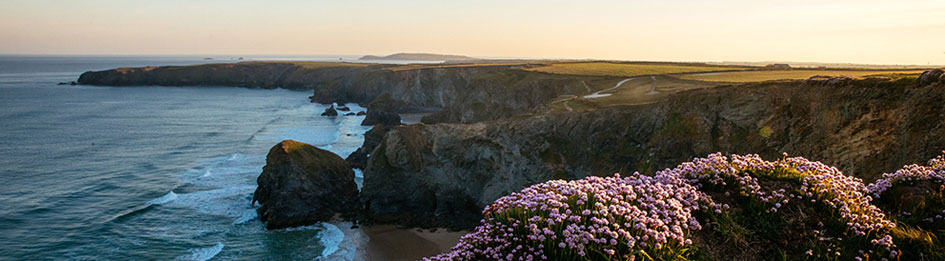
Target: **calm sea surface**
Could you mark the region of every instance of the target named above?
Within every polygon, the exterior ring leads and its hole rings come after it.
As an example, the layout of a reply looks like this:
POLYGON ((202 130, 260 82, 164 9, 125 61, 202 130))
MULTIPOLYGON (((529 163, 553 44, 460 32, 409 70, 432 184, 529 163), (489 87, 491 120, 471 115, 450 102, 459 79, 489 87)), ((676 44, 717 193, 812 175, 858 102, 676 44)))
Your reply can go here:
POLYGON ((198 64, 210 62, 197 57, 130 57, 0 56, 0 220, 0 259, 143 260, 318 259, 351 258, 353 248, 363 236, 341 224, 323 224, 287 230, 266 231, 250 203, 268 149, 281 140, 294 139, 328 149, 344 157, 360 146, 366 128, 358 125, 363 117, 326 118, 318 116, 326 106, 308 103, 309 92, 218 87, 122 87, 60 86, 55 83, 75 80, 81 72, 127 66, 198 64))

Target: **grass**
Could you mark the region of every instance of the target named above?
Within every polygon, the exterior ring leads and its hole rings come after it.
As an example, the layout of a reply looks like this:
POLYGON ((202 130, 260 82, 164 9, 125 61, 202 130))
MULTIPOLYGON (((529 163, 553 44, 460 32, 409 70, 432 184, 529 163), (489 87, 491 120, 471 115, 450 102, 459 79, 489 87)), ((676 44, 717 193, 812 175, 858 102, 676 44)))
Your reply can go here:
POLYGON ((363 67, 368 66, 374 64, 364 63, 358 63, 336 62, 293 62, 293 64, 300 66, 307 69, 314 69, 330 67, 363 67))
POLYGON ((824 76, 843 76, 843 75, 856 77, 879 76, 885 76, 901 74, 921 74, 924 70, 778 70, 776 71, 757 71, 735 72, 726 72, 682 75, 677 77, 682 79, 715 82, 759 82, 775 80, 798 80, 807 79, 813 76, 823 75, 824 76))
POLYGON ((399 71, 420 69, 437 68, 450 68, 473 67, 503 66, 510 66, 525 65, 530 64, 525 62, 498 62, 496 63, 467 63, 425 64, 410 64, 392 67, 388 69, 395 71, 399 71))
MULTIPOLYGON (((554 101, 551 105, 552 113, 563 112, 568 112, 567 107, 571 107, 573 111, 578 111, 595 110, 602 107, 625 105, 634 105, 645 104, 655 102, 663 99, 674 93, 688 90, 715 87, 718 83, 685 80, 672 77, 662 76, 653 76, 636 78, 625 82, 618 88, 600 92, 603 94, 611 94, 610 96, 595 98, 585 98, 581 96, 554 101)), ((592 82, 586 82, 595 90, 606 89, 612 87, 622 80, 621 78, 609 78, 608 80, 604 80, 592 82)), ((584 94, 591 94, 591 92, 584 94)))
POLYGON ((663 64, 611 63, 613 62, 579 62, 575 63, 554 63, 541 66, 532 67, 524 70, 557 74, 578 75, 601 76, 631 77, 645 75, 671 74, 680 73, 707 72, 720 71, 743 70, 749 69, 746 67, 727 67, 703 65, 663 64))

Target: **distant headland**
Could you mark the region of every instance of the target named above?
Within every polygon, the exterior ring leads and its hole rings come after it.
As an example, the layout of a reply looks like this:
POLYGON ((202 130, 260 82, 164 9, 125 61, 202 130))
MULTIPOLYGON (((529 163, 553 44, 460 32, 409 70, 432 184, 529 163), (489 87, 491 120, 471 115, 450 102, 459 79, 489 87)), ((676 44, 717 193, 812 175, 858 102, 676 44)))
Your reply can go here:
POLYGON ((469 57, 470 56, 454 55, 434 54, 426 53, 398 53, 386 56, 382 56, 368 55, 359 58, 359 60, 407 60, 430 61, 459 61, 480 60, 479 58, 469 57))

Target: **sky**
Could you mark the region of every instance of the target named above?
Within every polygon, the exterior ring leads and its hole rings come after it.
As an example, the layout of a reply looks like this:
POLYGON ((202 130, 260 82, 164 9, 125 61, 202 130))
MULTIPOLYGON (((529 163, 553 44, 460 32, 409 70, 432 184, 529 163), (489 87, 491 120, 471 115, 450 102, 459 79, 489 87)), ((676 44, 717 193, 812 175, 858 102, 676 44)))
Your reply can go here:
POLYGON ((41 0, 0 0, 0 54, 235 55, 267 54, 278 55, 382 55, 400 52, 422 52, 466 55, 491 58, 547 58, 669 61, 766 61, 833 62, 876 64, 945 64, 945 0, 814 0, 610 1, 492 1, 396 1, 362 0, 326 1, 279 0, 263 1, 233 0, 81 0, 63 1, 41 0))

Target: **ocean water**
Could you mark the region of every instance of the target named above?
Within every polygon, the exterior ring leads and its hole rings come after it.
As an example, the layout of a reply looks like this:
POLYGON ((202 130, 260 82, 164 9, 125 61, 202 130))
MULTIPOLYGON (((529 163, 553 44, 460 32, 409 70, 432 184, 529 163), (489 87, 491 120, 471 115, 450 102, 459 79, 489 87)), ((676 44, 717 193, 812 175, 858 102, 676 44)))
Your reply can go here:
MULTIPOLYGON (((162 260, 353 259, 357 254, 357 246, 367 238, 348 224, 323 224, 284 230, 266 231, 250 202, 269 147, 284 139, 294 139, 328 149, 344 157, 359 147, 368 128, 359 125, 362 116, 328 118, 319 116, 326 106, 307 102, 308 92, 220 87, 126 87, 59 86, 55 83, 75 80, 84 71, 129 66, 192 64, 214 62, 195 57, 0 56, 0 178, 0 259, 21 260, 162 260)), ((364 110, 354 105, 353 111, 364 110)))

